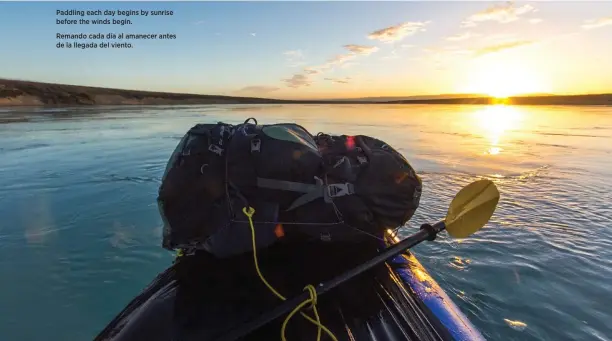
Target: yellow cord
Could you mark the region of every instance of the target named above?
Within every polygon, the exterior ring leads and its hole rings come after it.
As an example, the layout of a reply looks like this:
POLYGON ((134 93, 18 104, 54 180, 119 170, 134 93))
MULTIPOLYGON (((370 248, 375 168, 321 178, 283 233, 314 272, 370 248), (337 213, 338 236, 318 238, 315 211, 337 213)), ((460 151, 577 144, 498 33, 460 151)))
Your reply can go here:
MULTIPOLYGON (((281 340, 286 341, 285 333, 286 327, 290 319, 298 312, 309 304, 311 304, 315 318, 314 319, 302 312, 299 313, 309 321, 318 327, 317 334, 317 341, 320 341, 321 337, 321 330, 325 331, 330 336, 333 341, 338 341, 335 335, 326 327, 320 322, 320 318, 316 307, 317 299, 317 295, 315 287, 311 285, 308 285, 303 289, 308 291, 310 295, 310 298, 304 301, 294 308, 295 309, 288 314, 282 325, 281 332, 281 340)), ((258 263, 255 233, 255 230, 252 218, 255 212, 255 209, 251 207, 244 207, 242 211, 248 218, 252 234, 252 245, 255 268, 259 277, 272 293, 276 295, 280 299, 284 301, 287 299, 282 295, 266 280, 261 271, 258 263)))

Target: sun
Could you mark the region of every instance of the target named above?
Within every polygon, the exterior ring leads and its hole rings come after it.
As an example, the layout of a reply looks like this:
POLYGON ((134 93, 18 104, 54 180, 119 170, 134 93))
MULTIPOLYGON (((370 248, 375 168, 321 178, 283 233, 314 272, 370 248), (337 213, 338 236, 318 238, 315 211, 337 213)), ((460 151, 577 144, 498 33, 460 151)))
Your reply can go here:
POLYGON ((464 87, 464 92, 479 94, 485 94, 497 98, 506 98, 512 96, 536 93, 549 93, 550 89, 542 78, 536 71, 532 70, 518 62, 513 63, 507 62, 502 63, 493 63, 478 65, 468 74, 467 81, 464 87))

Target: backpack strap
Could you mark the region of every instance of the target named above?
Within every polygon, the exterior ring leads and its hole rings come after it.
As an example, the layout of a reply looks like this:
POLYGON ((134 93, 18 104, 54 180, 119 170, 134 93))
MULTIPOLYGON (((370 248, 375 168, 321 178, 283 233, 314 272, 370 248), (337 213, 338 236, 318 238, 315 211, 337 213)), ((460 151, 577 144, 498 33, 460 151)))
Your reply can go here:
POLYGON ((323 188, 323 183, 311 184, 281 180, 261 178, 259 176, 257 179, 257 186, 263 188, 296 192, 307 193, 319 190, 323 188))
POLYGON ((349 183, 335 183, 326 185, 322 179, 315 177, 317 184, 310 184, 280 180, 260 178, 257 178, 257 186, 263 188, 288 191, 304 193, 303 195, 294 200, 287 210, 288 211, 292 210, 298 207, 320 198, 324 198, 325 202, 330 203, 332 202, 333 198, 347 195, 351 195, 355 193, 353 184, 349 183))

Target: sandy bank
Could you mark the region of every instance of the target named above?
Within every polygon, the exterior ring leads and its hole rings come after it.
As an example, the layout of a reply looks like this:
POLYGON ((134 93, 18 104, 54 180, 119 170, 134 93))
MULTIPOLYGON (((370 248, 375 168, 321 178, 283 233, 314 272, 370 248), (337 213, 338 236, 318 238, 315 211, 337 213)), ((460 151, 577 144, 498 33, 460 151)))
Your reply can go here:
POLYGON ((273 99, 246 97, 241 97, 206 95, 170 93, 90 87, 25 81, 0 79, 0 106, 64 105, 154 105, 177 104, 252 104, 275 103, 293 103, 298 101, 286 101, 273 99))
POLYGON ((348 100, 284 100, 264 98, 189 94, 116 89, 13 80, 6 80, 0 79, 0 106, 42 106, 113 105, 176 105, 195 104, 434 104, 479 105, 501 104, 520 105, 612 105, 612 94, 566 95, 527 96, 511 97, 503 100, 487 97, 451 98, 411 99, 400 100, 378 99, 366 100, 362 99, 348 100))

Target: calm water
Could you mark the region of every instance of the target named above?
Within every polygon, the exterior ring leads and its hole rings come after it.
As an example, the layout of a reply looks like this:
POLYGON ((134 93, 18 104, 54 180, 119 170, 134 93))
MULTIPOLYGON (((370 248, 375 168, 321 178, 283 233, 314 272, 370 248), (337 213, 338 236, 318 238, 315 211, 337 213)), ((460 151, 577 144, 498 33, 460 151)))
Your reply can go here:
POLYGON ((405 233, 425 222, 433 222, 442 217, 452 196, 464 185, 481 177, 494 178, 503 196, 491 222, 475 236, 459 242, 444 237, 413 249, 425 266, 490 340, 612 340, 612 108, 576 107, 388 106, 310 106, 211 106, 118 108, 16 113, 0 109, 0 220, 0 340, 90 340, 111 318, 159 272, 171 263, 172 255, 161 249, 161 225, 155 204, 156 191, 168 156, 187 129, 195 123, 223 121, 238 123, 253 115, 262 123, 294 120, 314 132, 367 134, 381 138, 402 151, 425 180, 422 204, 405 233))

